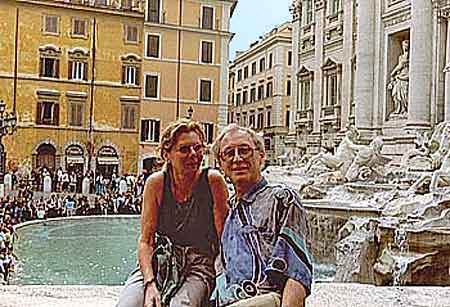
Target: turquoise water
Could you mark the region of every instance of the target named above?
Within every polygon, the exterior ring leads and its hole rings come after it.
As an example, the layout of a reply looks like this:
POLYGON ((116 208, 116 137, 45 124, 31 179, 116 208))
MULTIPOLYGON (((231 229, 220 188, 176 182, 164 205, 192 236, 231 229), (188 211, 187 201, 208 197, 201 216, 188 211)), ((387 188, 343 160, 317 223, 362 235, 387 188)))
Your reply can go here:
MULTIPOLYGON (((44 223, 27 226, 18 230, 19 239, 15 244, 15 252, 19 259, 17 271, 13 276, 11 284, 28 285, 122 285, 131 271, 135 268, 137 260, 136 251, 140 228, 139 216, 127 218, 115 217, 104 218, 100 217, 71 220, 49 221, 44 223)), ((315 265, 315 280, 329 281, 334 275, 334 266, 322 265, 315 265)))
POLYGON ((43 284, 50 285, 119 285, 124 283, 128 275, 135 266, 137 261, 136 250, 140 229, 139 217, 133 218, 90 218, 71 220, 45 222, 45 224, 30 225, 18 230, 19 239, 15 244, 15 251, 19 259, 18 269, 12 280, 12 284, 31 285, 43 284))

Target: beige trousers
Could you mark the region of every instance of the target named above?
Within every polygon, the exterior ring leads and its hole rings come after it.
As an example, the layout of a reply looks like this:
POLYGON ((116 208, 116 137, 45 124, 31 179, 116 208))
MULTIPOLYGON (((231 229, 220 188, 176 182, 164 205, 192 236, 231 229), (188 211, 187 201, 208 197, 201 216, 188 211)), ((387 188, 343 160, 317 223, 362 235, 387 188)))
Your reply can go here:
POLYGON ((256 296, 252 298, 241 300, 230 305, 227 307, 280 307, 281 305, 281 298, 280 294, 272 292, 273 293, 269 293, 261 295, 256 296))

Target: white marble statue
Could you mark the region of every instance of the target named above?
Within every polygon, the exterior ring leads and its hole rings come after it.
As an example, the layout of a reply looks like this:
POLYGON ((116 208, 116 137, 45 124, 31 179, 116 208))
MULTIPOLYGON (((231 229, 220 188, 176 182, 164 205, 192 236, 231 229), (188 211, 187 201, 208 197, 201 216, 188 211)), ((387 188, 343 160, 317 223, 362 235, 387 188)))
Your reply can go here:
POLYGON ((345 134, 345 136, 340 143, 336 150, 336 152, 334 155, 324 150, 311 158, 308 162, 305 168, 305 173, 309 175, 314 176, 316 172, 313 170, 318 168, 324 169, 327 171, 334 171, 339 170, 344 176, 352 163, 359 149, 364 148, 359 145, 355 144, 355 142, 358 137, 358 133, 356 129, 352 127, 350 127, 345 134))
POLYGON ((355 181, 370 181, 384 178, 386 174, 386 170, 391 158, 385 156, 381 153, 383 145, 383 140, 381 137, 377 137, 367 146, 362 146, 359 148, 356 156, 345 175, 346 179, 350 182, 355 181))
POLYGON ((90 193, 90 178, 87 176, 86 175, 83 179, 82 184, 82 194, 87 195, 90 193))
POLYGON ((399 56, 397 65, 395 66, 390 75, 391 79, 387 89, 391 90, 391 93, 394 106, 393 110, 390 114, 390 118, 397 117, 403 117, 407 115, 408 109, 408 101, 409 93, 408 89, 409 85, 409 40, 403 40, 401 44, 402 46, 402 54, 399 56))
POLYGON ((427 173, 422 175, 408 190, 415 193, 422 184, 426 181, 431 180, 429 187, 430 192, 435 193, 440 182, 446 186, 450 185, 450 150, 444 157, 441 164, 440 168, 431 174, 427 173))
POLYGON ((43 180, 43 192, 46 193, 51 193, 52 191, 52 180, 50 174, 46 173, 43 180))

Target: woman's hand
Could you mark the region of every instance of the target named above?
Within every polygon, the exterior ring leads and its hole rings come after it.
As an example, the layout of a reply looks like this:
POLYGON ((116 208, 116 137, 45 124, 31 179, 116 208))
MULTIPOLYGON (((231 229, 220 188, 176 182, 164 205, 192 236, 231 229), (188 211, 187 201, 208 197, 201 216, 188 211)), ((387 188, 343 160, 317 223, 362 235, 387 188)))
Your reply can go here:
POLYGON ((156 282, 153 282, 147 286, 145 290, 144 297, 144 307, 161 307, 161 301, 160 294, 156 286, 156 282))

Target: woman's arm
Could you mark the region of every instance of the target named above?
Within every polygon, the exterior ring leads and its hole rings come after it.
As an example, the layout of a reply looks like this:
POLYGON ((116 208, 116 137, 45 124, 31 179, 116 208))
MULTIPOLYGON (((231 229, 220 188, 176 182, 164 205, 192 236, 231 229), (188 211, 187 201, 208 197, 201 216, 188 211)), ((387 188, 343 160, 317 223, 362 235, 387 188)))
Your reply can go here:
POLYGON ((227 216, 229 208, 227 200, 228 200, 228 190, 224 179, 222 175, 218 171, 214 170, 210 170, 208 174, 208 180, 210 184, 212 195, 213 195, 214 207, 213 211, 214 215, 214 221, 219 241, 223 231, 225 220, 227 216))
POLYGON ((155 301, 155 307, 160 307, 160 296, 155 282, 147 283, 155 279, 155 275, 152 268, 152 261, 151 261, 154 249, 154 235, 156 231, 157 223, 158 209, 163 191, 163 180, 164 176, 162 172, 158 172, 151 176, 146 182, 144 190, 141 217, 141 235, 138 244, 138 259, 141 271, 143 275, 145 288, 146 292, 144 294, 144 306, 155 301))

